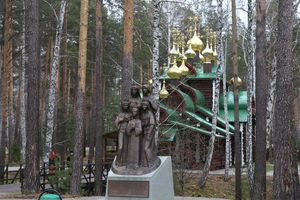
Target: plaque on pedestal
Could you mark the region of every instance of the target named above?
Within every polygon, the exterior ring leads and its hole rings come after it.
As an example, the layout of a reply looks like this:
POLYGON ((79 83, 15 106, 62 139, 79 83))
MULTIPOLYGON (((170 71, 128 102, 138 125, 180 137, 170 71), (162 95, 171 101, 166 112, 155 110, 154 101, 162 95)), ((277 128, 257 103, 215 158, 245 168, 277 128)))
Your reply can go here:
POLYGON ((105 200, 159 200, 174 200, 173 178, 172 174, 172 170, 171 157, 157 157, 160 159, 161 163, 155 170, 147 174, 139 175, 125 175, 115 174, 111 169, 108 175, 106 194, 105 200))

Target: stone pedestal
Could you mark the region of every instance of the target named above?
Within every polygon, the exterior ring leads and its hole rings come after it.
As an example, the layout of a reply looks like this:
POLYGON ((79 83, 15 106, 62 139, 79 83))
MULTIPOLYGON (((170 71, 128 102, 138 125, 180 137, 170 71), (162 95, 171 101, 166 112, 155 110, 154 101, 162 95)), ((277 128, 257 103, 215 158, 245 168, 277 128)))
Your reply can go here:
POLYGON ((174 192, 173 183, 172 168, 171 157, 159 157, 161 161, 160 165, 157 169, 150 173, 143 175, 119 175, 114 173, 110 170, 108 176, 106 193, 105 200, 174 200, 174 192))

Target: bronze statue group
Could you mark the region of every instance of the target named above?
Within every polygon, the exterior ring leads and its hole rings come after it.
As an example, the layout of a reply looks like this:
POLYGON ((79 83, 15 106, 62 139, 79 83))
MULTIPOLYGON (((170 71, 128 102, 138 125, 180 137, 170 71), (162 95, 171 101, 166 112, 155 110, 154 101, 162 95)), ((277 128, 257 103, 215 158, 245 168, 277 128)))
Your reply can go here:
POLYGON ((126 174, 146 173, 156 168, 160 163, 160 161, 156 154, 156 144, 155 140, 156 124, 155 113, 157 112, 159 104, 152 94, 152 85, 144 85, 141 87, 135 84, 131 86, 130 93, 130 99, 121 101, 121 111, 118 115, 115 122, 119 132, 118 135, 118 150, 116 159, 113 168, 116 173, 128 173, 126 174))

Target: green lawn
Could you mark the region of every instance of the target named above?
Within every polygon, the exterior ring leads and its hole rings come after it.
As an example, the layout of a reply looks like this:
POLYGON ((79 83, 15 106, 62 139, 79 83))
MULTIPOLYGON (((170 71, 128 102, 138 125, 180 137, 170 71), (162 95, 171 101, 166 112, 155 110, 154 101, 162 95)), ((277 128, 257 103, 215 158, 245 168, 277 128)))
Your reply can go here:
MULTIPOLYGON (((224 181, 224 177, 219 175, 213 175, 209 176, 205 187, 201 189, 198 185, 199 177, 196 176, 187 181, 184 188, 184 192, 180 190, 180 186, 178 184, 178 180, 174 180, 175 184, 175 194, 178 196, 204 197, 215 198, 235 199, 235 177, 231 176, 227 182, 224 181)), ((242 176, 242 186, 241 186, 243 197, 242 199, 245 200, 250 199, 249 194, 249 190, 247 178, 246 176, 242 176)), ((272 177, 267 177, 267 192, 268 200, 271 199, 272 195, 272 177)))

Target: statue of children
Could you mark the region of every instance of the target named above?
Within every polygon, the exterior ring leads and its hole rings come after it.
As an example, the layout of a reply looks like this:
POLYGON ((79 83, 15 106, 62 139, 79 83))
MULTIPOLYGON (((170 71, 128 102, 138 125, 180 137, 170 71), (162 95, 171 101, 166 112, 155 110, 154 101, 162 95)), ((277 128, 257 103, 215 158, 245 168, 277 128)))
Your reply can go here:
POLYGON ((129 110, 129 101, 125 100, 123 100, 121 104, 121 113, 119 113, 115 121, 116 126, 117 126, 119 131, 118 136, 118 149, 116 161, 116 165, 119 166, 124 166, 126 163, 127 151, 127 147, 128 139, 126 134, 126 128, 128 124, 132 117, 132 115, 129 110))
POLYGON ((155 127, 156 123, 155 120, 155 116, 153 112, 150 107, 150 103, 148 100, 144 99, 142 102, 141 120, 142 122, 143 132, 143 136, 142 147, 143 147, 141 156, 142 160, 142 165, 145 167, 151 167, 152 164, 154 160, 155 146, 155 127))
POLYGON ((139 168, 140 160, 140 136, 142 132, 142 126, 141 121, 139 118, 139 109, 135 106, 130 105, 130 109, 132 114, 132 118, 129 122, 127 126, 126 131, 128 138, 128 150, 127 163, 126 168, 135 170, 139 168))
POLYGON ((158 109, 159 105, 159 104, 157 100, 156 100, 152 94, 152 89, 153 89, 151 85, 143 85, 142 88, 143 95, 143 99, 148 100, 150 104, 150 107, 155 114, 158 109))
POLYGON ((130 99, 129 97, 130 107, 134 107, 138 108, 138 110, 140 109, 141 105, 140 87, 136 84, 133 84, 131 87, 130 91, 131 95, 130 99))

